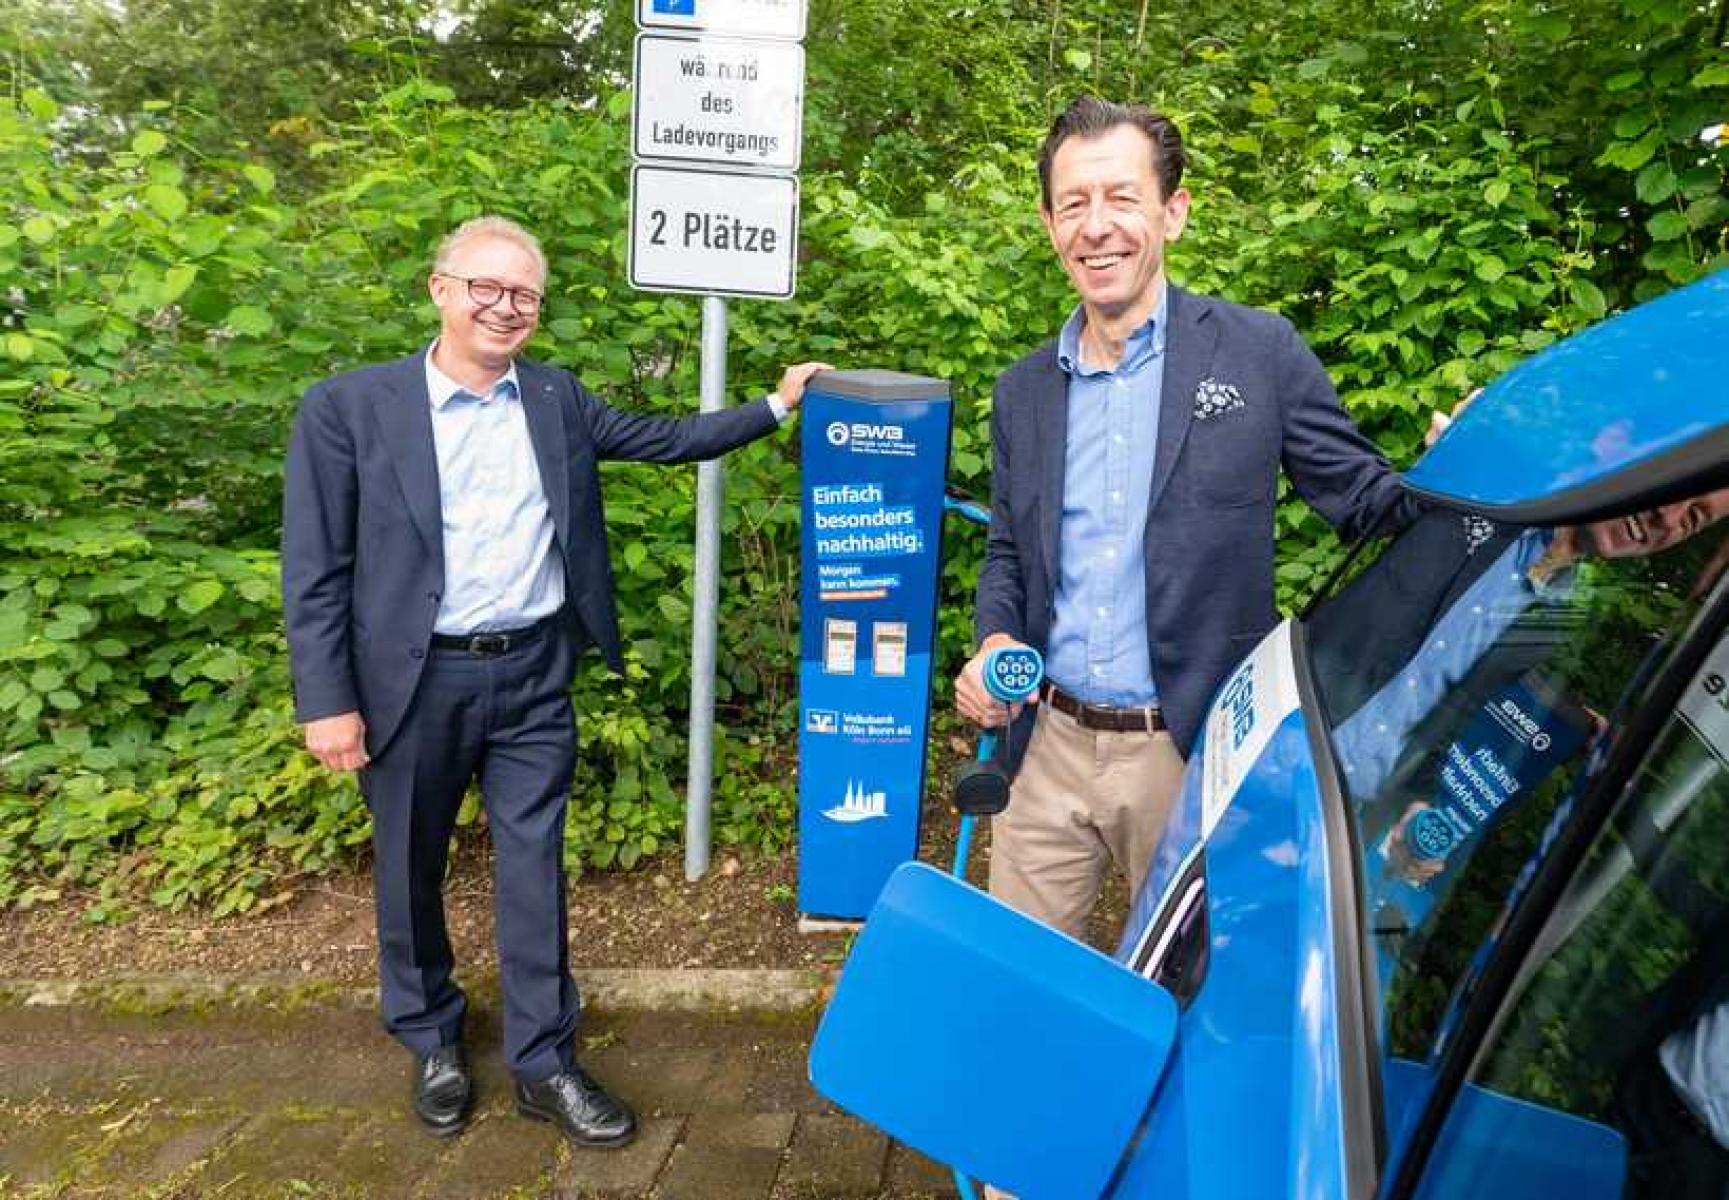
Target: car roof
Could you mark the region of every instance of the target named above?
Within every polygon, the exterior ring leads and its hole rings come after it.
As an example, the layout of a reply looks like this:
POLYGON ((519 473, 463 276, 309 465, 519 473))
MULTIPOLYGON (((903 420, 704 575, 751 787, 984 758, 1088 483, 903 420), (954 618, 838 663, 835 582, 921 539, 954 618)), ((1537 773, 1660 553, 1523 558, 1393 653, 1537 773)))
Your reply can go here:
POLYGON ((1496 379, 1406 475, 1407 487, 1427 499, 1520 523, 1565 523, 1632 510, 1729 484, 1729 269, 1595 325, 1541 351, 1496 379))

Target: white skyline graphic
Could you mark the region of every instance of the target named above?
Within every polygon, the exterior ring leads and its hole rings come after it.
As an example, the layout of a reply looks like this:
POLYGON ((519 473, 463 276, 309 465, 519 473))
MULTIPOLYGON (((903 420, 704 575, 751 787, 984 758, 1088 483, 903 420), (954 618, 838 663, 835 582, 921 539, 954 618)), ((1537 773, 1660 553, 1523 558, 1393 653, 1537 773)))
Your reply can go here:
POLYGON ((887 817, 886 791, 866 791, 866 787, 855 780, 849 780, 845 795, 841 804, 824 811, 823 815, 836 822, 851 823, 887 817))

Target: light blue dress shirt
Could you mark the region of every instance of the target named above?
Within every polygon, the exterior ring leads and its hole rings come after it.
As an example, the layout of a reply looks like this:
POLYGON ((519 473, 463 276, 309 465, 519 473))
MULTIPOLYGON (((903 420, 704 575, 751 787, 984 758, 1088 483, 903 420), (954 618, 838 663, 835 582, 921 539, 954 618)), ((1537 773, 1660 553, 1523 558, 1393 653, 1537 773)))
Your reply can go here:
POLYGON ((433 630, 454 635, 521 628, 557 611, 563 605, 565 589, 561 558, 553 551, 555 529, 531 442, 514 365, 481 397, 444 375, 433 362, 434 343, 425 357, 441 501, 444 587, 433 630))
POLYGON ((1147 625, 1143 544, 1155 461, 1164 369, 1166 296, 1162 290, 1152 317, 1128 338, 1121 361, 1111 369, 1083 363, 1080 342, 1086 313, 1078 306, 1060 332, 1057 357, 1068 378, 1068 410, 1059 574, 1046 674, 1061 689, 1089 703, 1137 707, 1157 704, 1147 625))

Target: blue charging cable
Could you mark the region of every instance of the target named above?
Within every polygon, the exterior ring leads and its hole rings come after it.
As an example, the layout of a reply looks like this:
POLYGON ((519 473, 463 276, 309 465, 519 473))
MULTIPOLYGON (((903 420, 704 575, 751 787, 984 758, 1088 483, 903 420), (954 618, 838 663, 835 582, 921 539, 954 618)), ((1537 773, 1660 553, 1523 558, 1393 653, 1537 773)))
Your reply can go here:
MULTIPOLYGON (((994 763, 998 744, 998 734, 993 729, 981 734, 975 762, 962 769, 955 782, 955 802, 961 811, 952 874, 964 878, 978 812, 1000 812, 1006 806, 1009 783, 1007 772, 994 763)), ((1002 647, 987 655, 983 667, 984 686, 992 697, 1007 704, 1019 703, 1036 692, 1042 682, 1044 667, 1042 656, 1029 646, 1002 647)), ((944 495, 944 512, 955 512, 973 523, 989 526, 990 512, 975 502, 952 495, 944 495)), ((978 1200, 971 1181, 956 1168, 952 1175, 961 1200, 978 1200)))

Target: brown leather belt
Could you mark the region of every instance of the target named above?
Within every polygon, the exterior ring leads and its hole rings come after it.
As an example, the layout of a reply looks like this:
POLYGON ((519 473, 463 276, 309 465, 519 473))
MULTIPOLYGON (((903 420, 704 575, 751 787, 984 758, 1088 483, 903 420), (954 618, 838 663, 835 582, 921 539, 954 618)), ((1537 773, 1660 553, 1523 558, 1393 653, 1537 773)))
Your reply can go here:
POLYGON ((1136 708, 1121 708, 1084 703, 1047 681, 1041 687, 1041 699, 1057 710, 1071 716, 1084 728, 1105 732, 1142 732, 1150 734, 1166 731, 1167 727, 1160 709, 1156 707, 1136 708))

